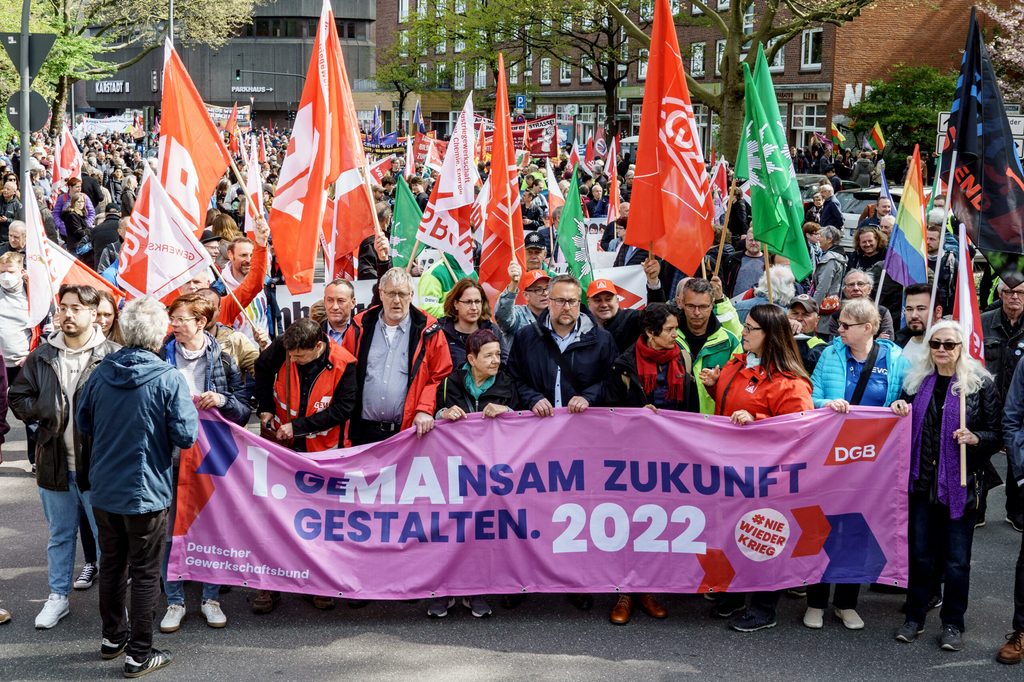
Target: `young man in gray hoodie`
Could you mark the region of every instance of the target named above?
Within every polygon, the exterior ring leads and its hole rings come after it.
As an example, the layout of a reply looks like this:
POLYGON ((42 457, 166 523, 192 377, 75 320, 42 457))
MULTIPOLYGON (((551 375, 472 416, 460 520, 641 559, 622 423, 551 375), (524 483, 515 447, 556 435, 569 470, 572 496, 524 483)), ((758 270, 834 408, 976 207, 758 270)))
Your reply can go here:
POLYGON ((75 558, 80 506, 86 510, 94 536, 97 531, 89 500, 86 459, 83 455, 83 440, 73 424, 75 403, 90 374, 106 355, 118 349, 118 345, 105 339, 95 318, 100 298, 97 290, 89 286, 63 285, 58 293, 60 330, 50 336, 28 356, 9 392, 10 408, 21 421, 35 421, 38 425, 36 448, 37 484, 48 526, 48 576, 50 595, 35 621, 36 629, 51 629, 68 613, 75 558))

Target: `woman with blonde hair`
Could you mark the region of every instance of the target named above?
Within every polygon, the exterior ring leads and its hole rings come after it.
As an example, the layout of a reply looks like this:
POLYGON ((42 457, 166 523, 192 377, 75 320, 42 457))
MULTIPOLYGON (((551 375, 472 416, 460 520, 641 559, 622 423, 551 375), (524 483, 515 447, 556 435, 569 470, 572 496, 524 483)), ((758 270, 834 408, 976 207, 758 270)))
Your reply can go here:
POLYGON ((892 411, 901 417, 913 413, 909 489, 909 579, 905 621, 894 636, 899 642, 912 643, 923 631, 936 567, 944 567, 944 586, 939 643, 943 650, 960 651, 963 647, 964 616, 968 605, 971 553, 977 509, 984 478, 980 474, 987 460, 1001 448, 1001 410, 991 374, 965 350, 963 333, 957 322, 939 321, 924 335, 929 352, 913 364, 905 377, 903 398, 892 403, 892 411), (961 486, 960 445, 966 445, 966 487, 961 486), (960 396, 966 396, 966 425, 960 423, 960 396))

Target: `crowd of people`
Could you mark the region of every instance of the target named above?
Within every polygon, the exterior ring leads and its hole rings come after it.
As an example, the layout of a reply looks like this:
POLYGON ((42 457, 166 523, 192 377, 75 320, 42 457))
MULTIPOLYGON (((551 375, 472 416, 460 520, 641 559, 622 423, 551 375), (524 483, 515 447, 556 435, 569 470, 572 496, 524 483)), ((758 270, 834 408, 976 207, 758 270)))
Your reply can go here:
MULTIPOLYGON (((541 167, 522 168, 526 266, 509 264, 510 285, 491 302, 474 274, 444 258, 423 271, 392 267, 387 233, 395 182, 388 176, 375 191, 384 234, 369 238, 360 251, 357 276, 376 279, 372 300, 358 300, 351 280, 328 281, 309 315, 283 328, 275 294, 280 281, 265 220, 259 219, 253 239, 240 233, 242 189, 225 179, 213 197, 201 241, 220 268, 190 280, 168 306, 146 296, 119 306, 109 294, 89 286, 64 284, 51 317, 34 329, 28 323, 22 201, 39 201, 50 238, 96 269, 114 268, 145 159, 129 137, 87 136, 82 178, 53 193, 47 169, 53 161, 44 140, 23 159, 16 149, 0 157, 0 349, 6 370, 0 379, 0 443, 8 409, 27 426, 28 454, 47 521, 47 598, 34 626, 50 629, 69 613, 72 593, 99 583, 103 659, 125 656, 124 675, 133 678, 168 665, 171 654, 153 647, 153 630, 175 633, 188 611, 183 584, 166 576, 180 450, 196 441, 199 409, 210 409, 300 453, 382 441, 407 428, 424 438, 439 420, 456 421, 476 412, 494 420, 515 409, 546 418, 562 407, 570 416, 600 405, 721 415, 738 425, 822 407, 843 414, 853 406, 886 407, 912 423, 908 534, 910 571, 903 622, 894 637, 909 644, 923 632, 929 610, 939 609, 939 646, 952 652, 963 649, 973 533, 986 523, 986 492, 1002 481, 990 458, 1007 451, 1006 521, 1019 533, 1024 525, 1018 481, 1024 474, 1024 377, 1018 363, 1024 346, 1024 275, 1004 273, 983 316, 986 366, 969 357, 960 326, 949 318, 957 269, 955 245, 940 201, 928 217, 929 272, 938 274, 938 297, 927 283, 901 287, 882 273, 894 208, 885 197, 866 212, 846 252, 841 225, 829 224, 835 187, 827 176, 809 207, 804 233, 815 270, 797 282, 785 258, 762 252, 742 201, 717 230, 704 277, 683 273, 642 249, 622 243, 634 175, 628 157, 614 169, 598 164, 580 187, 590 217, 607 215, 609 174, 618 174, 620 213, 600 240, 618 265, 641 264, 647 280, 647 305, 641 310, 622 308, 616 283, 600 278, 585 287, 559 269, 550 248, 559 210, 549 211, 541 167), (967 445, 967 487, 959 485, 959 445, 967 445), (16 172, 26 162, 33 187, 21 192, 16 172), (79 540, 87 563, 75 579, 75 559, 79 540), (959 395, 966 395, 966 424, 960 425, 959 395)), ((775 627, 780 591, 715 595, 712 613, 741 633, 775 627)), ((820 630, 829 607, 847 630, 867 627, 856 610, 860 585, 809 586, 803 626, 820 630)), ((1013 632, 997 655, 1006 664, 1024 659, 1024 547, 1018 561, 1013 632)), ((619 595, 608 617, 614 624, 628 624, 636 606, 655 619, 669 616, 656 594, 619 595)), ((200 613, 212 629, 228 625, 220 585, 203 584, 200 613)), ((269 207, 287 138, 271 132, 269 160, 259 169, 269 207)), ((251 591, 248 606, 259 615, 273 612, 282 597, 273 591, 251 591)), ((429 198, 430 175, 421 169, 408 183, 421 206, 429 198)), ((427 616, 443 619, 457 599, 443 595, 427 603, 427 616)), ((462 599, 474 617, 493 613, 487 594, 462 599)), ((332 609, 338 600, 326 595, 308 595, 315 609, 332 609)), ((594 604, 590 594, 573 594, 572 602, 584 611, 594 604)), ((572 174, 564 154, 554 174, 572 174)), ((512 608, 522 597, 502 596, 512 608)))

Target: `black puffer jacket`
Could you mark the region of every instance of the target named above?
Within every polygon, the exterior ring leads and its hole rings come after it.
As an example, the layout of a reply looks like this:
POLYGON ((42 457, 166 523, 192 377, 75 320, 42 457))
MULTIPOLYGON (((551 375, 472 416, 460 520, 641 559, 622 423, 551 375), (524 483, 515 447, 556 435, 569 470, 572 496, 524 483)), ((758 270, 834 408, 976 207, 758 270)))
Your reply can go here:
MULTIPOLYGON (((652 397, 645 392, 637 371, 635 343, 618 356, 612 366, 606 385, 606 400, 608 405, 619 407, 643 407, 653 402, 652 397)), ((684 376, 684 396, 681 402, 665 407, 669 409, 697 413, 700 407, 695 382, 688 370, 684 376)), ((683 360, 685 368, 689 364, 684 356, 683 360)))
POLYGON ((482 412, 487 405, 492 403, 515 408, 518 401, 518 397, 514 382, 504 369, 499 370, 495 378, 495 383, 476 400, 465 387, 465 379, 468 369, 464 366, 456 368, 438 387, 437 404, 439 410, 457 406, 467 413, 482 412))

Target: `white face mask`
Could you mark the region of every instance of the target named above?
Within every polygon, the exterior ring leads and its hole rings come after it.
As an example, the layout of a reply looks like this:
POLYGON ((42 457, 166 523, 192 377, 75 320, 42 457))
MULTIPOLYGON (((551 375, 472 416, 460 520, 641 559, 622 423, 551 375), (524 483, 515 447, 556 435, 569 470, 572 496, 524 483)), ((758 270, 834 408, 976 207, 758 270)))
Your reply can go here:
POLYGON ((0 287, 10 290, 17 288, 23 279, 16 273, 5 272, 0 274, 0 287))

